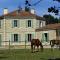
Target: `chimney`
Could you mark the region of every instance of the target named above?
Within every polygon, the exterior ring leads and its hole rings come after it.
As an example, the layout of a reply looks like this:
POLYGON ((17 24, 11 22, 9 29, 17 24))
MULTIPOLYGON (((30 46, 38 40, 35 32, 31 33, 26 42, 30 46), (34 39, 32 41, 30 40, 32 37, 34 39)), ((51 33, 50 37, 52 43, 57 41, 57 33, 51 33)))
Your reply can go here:
POLYGON ((4 8, 3 14, 6 15, 4 14, 8 14, 8 9, 6 8, 4 8))
POLYGON ((35 14, 35 10, 33 9, 32 9, 29 11, 33 14, 35 14))

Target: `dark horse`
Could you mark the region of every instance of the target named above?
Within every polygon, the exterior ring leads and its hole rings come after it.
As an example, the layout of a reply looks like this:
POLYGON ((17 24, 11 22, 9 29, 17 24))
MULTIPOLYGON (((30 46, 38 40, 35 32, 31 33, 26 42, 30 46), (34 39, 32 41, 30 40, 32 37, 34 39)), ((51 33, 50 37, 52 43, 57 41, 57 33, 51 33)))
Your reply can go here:
POLYGON ((39 45, 41 47, 41 51, 43 51, 43 46, 39 39, 32 39, 31 42, 31 49, 33 53, 35 49, 35 46, 37 46, 37 50, 39 51, 39 45))
POLYGON ((55 46, 53 45, 57 45, 57 48, 58 46, 60 51, 60 40, 58 40, 52 39, 54 40, 50 40, 51 49, 55 46))

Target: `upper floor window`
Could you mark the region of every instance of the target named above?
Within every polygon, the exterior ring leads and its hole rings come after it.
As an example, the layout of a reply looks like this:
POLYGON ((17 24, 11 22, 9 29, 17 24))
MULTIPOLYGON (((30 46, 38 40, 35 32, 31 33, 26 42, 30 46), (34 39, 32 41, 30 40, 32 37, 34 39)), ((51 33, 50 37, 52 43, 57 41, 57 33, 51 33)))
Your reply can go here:
POLYGON ((14 27, 17 27, 18 25, 17 20, 14 20, 14 27))
POLYGON ((43 25, 42 21, 39 21, 39 27, 42 27, 43 25))
POLYGON ((32 25, 31 20, 28 20, 28 27, 31 27, 32 25))
POLYGON ((12 23, 12 27, 20 27, 20 21, 18 20, 13 20, 12 23))

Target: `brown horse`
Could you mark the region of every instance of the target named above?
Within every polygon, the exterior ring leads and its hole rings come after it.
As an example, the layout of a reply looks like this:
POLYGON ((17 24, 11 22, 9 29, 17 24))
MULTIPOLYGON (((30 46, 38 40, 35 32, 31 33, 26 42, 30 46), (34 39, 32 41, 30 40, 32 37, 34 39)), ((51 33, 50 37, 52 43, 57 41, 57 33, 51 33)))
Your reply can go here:
POLYGON ((60 40, 57 40, 53 39, 55 40, 50 40, 51 50, 56 44, 57 46, 57 48, 58 46, 60 51, 60 40))
POLYGON ((31 42, 31 49, 33 53, 35 49, 35 46, 37 46, 37 51, 39 51, 39 45, 41 47, 41 51, 43 51, 43 46, 39 39, 32 39, 31 42))

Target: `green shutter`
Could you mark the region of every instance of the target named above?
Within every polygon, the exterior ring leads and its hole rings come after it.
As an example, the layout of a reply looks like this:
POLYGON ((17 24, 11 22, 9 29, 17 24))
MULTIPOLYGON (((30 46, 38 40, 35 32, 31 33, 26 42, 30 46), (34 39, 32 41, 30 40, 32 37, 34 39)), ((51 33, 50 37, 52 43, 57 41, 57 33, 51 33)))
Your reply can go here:
POLYGON ((20 25, 20 20, 17 20, 17 24, 19 25, 17 25, 19 29, 20 25))
POLYGON ((1 33, 0 35, 0 47, 1 45, 1 33))
POLYGON ((33 21, 32 19, 31 22, 32 25, 31 25, 33 29, 33 21))
POLYGON ((25 40, 27 43, 28 39, 28 34, 25 34, 25 40))
POLYGON ((14 26, 14 20, 12 20, 12 29, 14 26))
POLYGON ((34 34, 32 34, 32 39, 34 39, 34 34))
POLYGON ((1 22, 1 28, 2 28, 4 24, 3 19, 1 22))
POLYGON ((42 42, 48 42, 49 40, 49 34, 47 32, 47 37, 45 37, 45 33, 43 33, 42 36, 42 42))
POLYGON ((14 42, 14 34, 11 34, 11 42, 14 42))
POLYGON ((42 42, 44 42, 44 33, 42 33, 42 42))
POLYGON ((47 43, 49 40, 49 33, 47 33, 47 43))
POLYGON ((28 26, 28 21, 26 19, 26 29, 28 26))
POLYGON ((21 36, 22 35, 18 34, 18 42, 21 42, 21 36))

